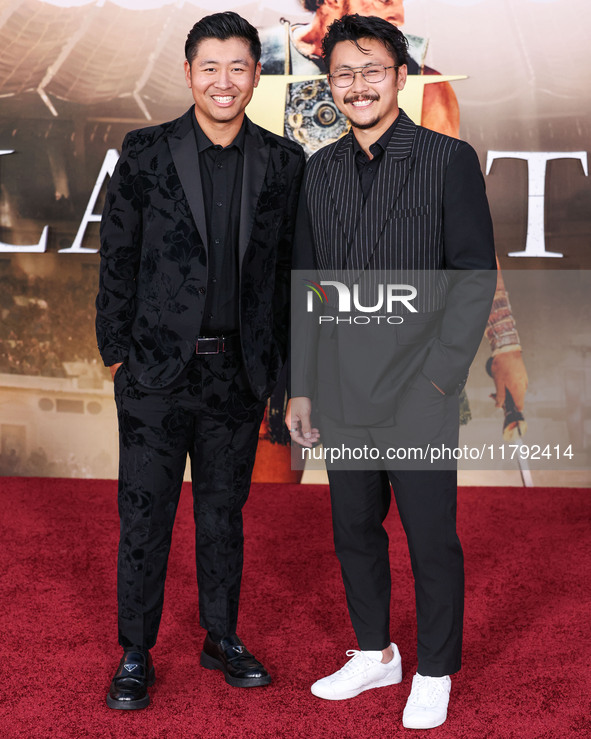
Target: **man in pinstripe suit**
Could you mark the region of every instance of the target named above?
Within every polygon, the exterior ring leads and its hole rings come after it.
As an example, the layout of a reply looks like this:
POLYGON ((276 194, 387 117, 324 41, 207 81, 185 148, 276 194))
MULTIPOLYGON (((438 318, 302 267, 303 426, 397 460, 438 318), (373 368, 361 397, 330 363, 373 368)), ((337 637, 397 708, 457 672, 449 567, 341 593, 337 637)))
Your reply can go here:
MULTIPOLYGON (((349 439, 349 444, 397 447, 431 443, 458 446, 458 398, 487 322, 495 286, 495 259, 491 220, 477 156, 469 144, 416 126, 398 107, 397 97, 406 80, 406 39, 397 28, 380 18, 349 15, 332 23, 322 44, 334 101, 353 126, 346 136, 314 154, 308 164, 298 218, 295 267, 317 269, 322 277, 346 269, 367 282, 385 270, 422 271, 432 289, 418 295, 419 313, 408 311, 389 335, 365 327, 339 334, 328 316, 320 328, 318 359, 310 364, 308 349, 292 342, 292 397, 286 418, 293 440, 308 448, 320 439, 310 420, 313 397, 325 448, 349 439)), ((349 699, 368 689, 402 682, 400 653, 390 637, 390 572, 387 535, 382 525, 390 505, 390 482, 408 541, 415 584, 418 636, 418 668, 402 718, 406 728, 430 729, 446 721, 452 674, 460 669, 463 613, 463 554, 456 530, 457 477, 454 467, 410 469, 369 469, 365 462, 363 470, 329 466, 335 549, 340 560, 349 611, 359 646, 345 667, 312 685, 314 695, 331 700, 349 699)))

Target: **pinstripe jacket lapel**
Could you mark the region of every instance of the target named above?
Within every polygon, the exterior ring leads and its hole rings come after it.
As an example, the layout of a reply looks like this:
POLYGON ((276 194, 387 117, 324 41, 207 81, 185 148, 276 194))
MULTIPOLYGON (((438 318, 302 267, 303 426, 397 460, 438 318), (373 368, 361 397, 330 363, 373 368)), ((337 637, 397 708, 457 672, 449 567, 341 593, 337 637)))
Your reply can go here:
POLYGON ((344 267, 363 207, 363 196, 354 160, 352 132, 350 131, 338 144, 333 156, 326 162, 327 187, 331 197, 333 205, 337 212, 342 229, 340 236, 332 246, 334 258, 333 264, 338 270, 344 267))
MULTIPOLYGON (((364 270, 378 244, 386 222, 391 216, 392 211, 407 180, 412 166, 412 153, 417 127, 402 110, 399 121, 389 142, 383 159, 378 168, 377 174, 355 230, 345 263, 346 269, 358 273, 364 270)), ((351 165, 353 173, 358 177, 352 156, 351 165)))

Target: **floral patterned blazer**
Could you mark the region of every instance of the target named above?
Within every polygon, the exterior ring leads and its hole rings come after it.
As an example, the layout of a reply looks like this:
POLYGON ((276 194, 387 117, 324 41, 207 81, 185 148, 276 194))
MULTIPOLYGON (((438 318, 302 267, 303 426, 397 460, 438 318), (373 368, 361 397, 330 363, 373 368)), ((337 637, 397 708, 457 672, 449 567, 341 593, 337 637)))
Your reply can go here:
MULTIPOLYGON (((171 122, 130 132, 124 139, 122 153, 110 183, 101 224, 101 258, 96 327, 99 350, 106 366, 122 361, 142 385, 159 389, 173 382, 193 355, 203 316, 207 286, 208 244, 198 154, 190 109, 183 116, 171 122)), ((240 336, 244 363, 254 395, 260 399, 267 397, 275 384, 287 351, 291 249, 304 156, 300 146, 259 127, 247 119, 239 233, 239 292, 240 336)))

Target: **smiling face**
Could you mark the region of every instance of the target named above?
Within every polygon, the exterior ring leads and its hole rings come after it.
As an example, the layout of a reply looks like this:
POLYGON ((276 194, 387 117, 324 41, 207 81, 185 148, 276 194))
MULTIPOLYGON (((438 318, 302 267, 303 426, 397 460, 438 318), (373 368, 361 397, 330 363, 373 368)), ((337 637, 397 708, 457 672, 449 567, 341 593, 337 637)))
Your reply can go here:
POLYGON ((239 128, 243 120, 245 108, 252 98, 253 92, 259 81, 261 68, 260 63, 255 64, 248 42, 244 39, 235 37, 225 40, 206 38, 200 42, 191 64, 185 60, 185 77, 195 102, 195 114, 199 123, 207 134, 208 129, 229 126, 239 128))
MULTIPOLYGON (((361 74, 356 74, 352 86, 344 88, 336 86, 329 77, 330 86, 334 101, 338 108, 350 121, 353 126, 359 129, 373 129, 376 133, 376 139, 389 128, 398 115, 398 92, 403 89, 406 81, 406 64, 397 69, 387 69, 383 81, 376 83, 367 82, 361 74)), ((380 40, 364 38, 358 42, 362 49, 358 48, 353 41, 343 41, 336 44, 332 52, 330 62, 330 73, 351 69, 356 70, 374 65, 389 67, 398 64, 380 40)))

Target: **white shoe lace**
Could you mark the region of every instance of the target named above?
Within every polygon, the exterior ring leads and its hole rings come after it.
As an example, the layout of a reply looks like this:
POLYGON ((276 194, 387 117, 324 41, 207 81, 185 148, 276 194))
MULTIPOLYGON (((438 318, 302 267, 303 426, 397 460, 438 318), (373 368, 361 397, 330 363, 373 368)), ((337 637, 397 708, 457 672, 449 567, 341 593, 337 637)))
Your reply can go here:
POLYGON ((355 674, 367 668, 371 661, 363 652, 359 650, 352 649, 346 651, 346 655, 352 658, 336 673, 340 676, 345 676, 355 674))
POLYGON ((447 699, 448 692, 445 686, 445 681, 440 678, 433 678, 429 676, 424 676, 416 674, 409 699, 409 704, 424 707, 434 707, 447 699))

